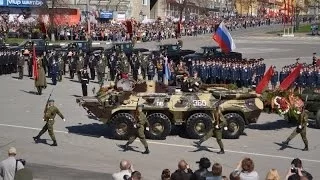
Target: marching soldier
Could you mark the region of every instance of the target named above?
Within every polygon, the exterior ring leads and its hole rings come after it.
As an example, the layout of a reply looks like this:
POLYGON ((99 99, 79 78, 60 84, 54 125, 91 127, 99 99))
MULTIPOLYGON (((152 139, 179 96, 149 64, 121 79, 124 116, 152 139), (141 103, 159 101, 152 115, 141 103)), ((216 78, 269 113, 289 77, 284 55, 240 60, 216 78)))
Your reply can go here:
POLYGON ((83 57, 79 54, 78 59, 76 66, 76 70, 79 83, 80 81, 81 83, 81 69, 85 68, 84 67, 84 61, 83 57))
POLYGON ((35 77, 35 85, 37 89, 38 95, 41 95, 42 93, 42 89, 45 89, 47 87, 46 76, 41 60, 36 61, 39 63, 37 63, 38 71, 38 75, 39 76, 35 77))
POLYGON ((124 149, 127 150, 129 149, 129 145, 133 143, 136 138, 138 137, 145 148, 145 152, 144 150, 143 154, 148 154, 150 153, 146 139, 144 132, 145 130, 149 131, 149 123, 146 116, 143 112, 142 109, 143 109, 143 105, 138 105, 135 114, 136 118, 136 121, 134 125, 134 134, 130 137, 128 142, 125 145, 124 149))
POLYGON ((23 57, 22 52, 20 52, 18 58, 18 67, 19 79, 23 79, 24 67, 25 61, 23 57))
POLYGON ((199 146, 205 141, 212 137, 214 135, 220 148, 220 151, 216 153, 219 154, 224 154, 224 147, 222 142, 222 138, 223 130, 227 130, 227 125, 226 120, 223 115, 219 106, 216 106, 216 108, 212 113, 213 118, 214 116, 215 121, 214 121, 212 129, 203 137, 198 141, 193 142, 198 146, 199 146))
POLYGON ((303 151, 308 151, 308 141, 306 136, 307 132, 308 120, 308 116, 304 109, 298 116, 298 124, 299 124, 295 130, 294 128, 294 130, 291 134, 287 139, 286 141, 282 142, 284 145, 288 145, 291 140, 297 135, 300 134, 305 145, 305 149, 304 147, 303 151))
POLYGON ((88 94, 87 87, 89 83, 89 75, 86 68, 85 68, 81 70, 81 84, 83 96, 87 96, 88 94))
POLYGON ((69 68, 70 78, 73 79, 74 79, 74 74, 76 73, 77 67, 77 62, 75 58, 73 53, 71 52, 69 52, 68 57, 69 68))
POLYGON ((32 77, 33 75, 33 64, 32 57, 33 55, 30 56, 28 53, 27 65, 28 63, 28 77, 32 77))
POLYGON ((62 75, 64 74, 63 69, 64 71, 64 65, 65 67, 63 59, 61 58, 63 57, 59 57, 58 59, 58 63, 57 61, 59 69, 58 74, 58 81, 61 82, 62 80, 62 75))
POLYGON ((54 117, 55 119, 56 114, 58 114, 64 122, 65 120, 65 118, 64 117, 56 106, 54 106, 54 100, 49 100, 46 106, 44 113, 44 117, 43 119, 46 123, 42 129, 37 136, 33 137, 34 141, 37 143, 41 136, 42 136, 47 130, 49 134, 53 142, 54 143, 50 146, 57 146, 57 142, 54 134, 53 127, 53 126, 55 122, 54 117))
POLYGON ((95 68, 97 65, 97 59, 99 58, 98 54, 94 54, 93 56, 89 57, 89 64, 90 74, 91 80, 94 80, 95 78, 95 68))

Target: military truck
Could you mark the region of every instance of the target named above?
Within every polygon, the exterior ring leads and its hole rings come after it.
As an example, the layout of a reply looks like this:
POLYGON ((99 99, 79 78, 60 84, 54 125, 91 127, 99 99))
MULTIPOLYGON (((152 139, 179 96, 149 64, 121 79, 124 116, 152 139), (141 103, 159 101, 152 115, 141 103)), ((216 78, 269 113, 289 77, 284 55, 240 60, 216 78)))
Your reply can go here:
POLYGON ((189 54, 185 56, 183 56, 183 61, 185 62, 189 62, 193 60, 200 60, 200 59, 212 57, 213 58, 230 58, 240 60, 242 60, 242 54, 237 52, 223 53, 220 47, 216 46, 203 46, 202 48, 201 46, 199 51, 192 54, 189 54))
POLYGON ((203 137, 212 127, 213 122, 215 120, 212 114, 216 106, 222 107, 222 112, 228 123, 228 130, 223 132, 224 138, 233 139, 237 139, 244 131, 245 125, 257 122, 259 116, 263 108, 263 104, 256 93, 239 90, 229 90, 223 87, 206 87, 206 90, 199 92, 182 92, 178 89, 169 87, 157 82, 152 81, 142 82, 136 82, 133 80, 121 80, 117 82, 117 90, 113 87, 105 88, 100 89, 99 93, 94 97, 85 97, 77 98, 76 102, 84 108, 91 115, 95 116, 101 121, 111 126, 113 136, 117 139, 127 139, 135 121, 134 112, 139 104, 144 104, 143 111, 147 114, 147 118, 150 124, 150 131, 146 132, 147 137, 151 139, 165 139, 171 132, 174 126, 179 126, 183 127, 190 138, 197 139, 203 137))
POLYGON ((106 52, 106 55, 110 54, 114 51, 120 51, 120 50, 124 52, 128 56, 126 57, 131 57, 132 54, 138 52, 146 52, 150 50, 143 48, 134 48, 134 44, 130 41, 127 42, 117 42, 112 44, 111 48, 106 49, 105 54, 106 52))
POLYGON ((314 124, 316 128, 320 129, 320 93, 315 91, 312 89, 307 89, 303 91, 301 95, 303 100, 304 100, 306 110, 307 110, 309 121, 313 121, 314 124))
POLYGON ((92 46, 92 42, 90 41, 75 41, 73 42, 72 42, 63 47, 59 48, 61 49, 56 49, 57 51, 62 52, 77 51, 81 50, 81 51, 89 54, 94 52, 95 51, 102 51, 105 49, 102 47, 96 47, 92 46))
POLYGON ((185 50, 180 48, 182 47, 178 44, 162 44, 164 45, 159 45, 159 52, 164 52, 166 53, 168 58, 173 61, 176 62, 182 59, 180 58, 186 55, 195 53, 197 51, 191 50, 185 50))
POLYGON ((43 53, 44 52, 58 48, 62 48, 61 47, 60 45, 50 45, 49 42, 43 39, 29 39, 22 42, 17 46, 11 46, 7 49, 9 50, 20 51, 23 49, 28 49, 31 53, 33 49, 32 45, 34 42, 36 54, 38 55, 42 55, 43 53))

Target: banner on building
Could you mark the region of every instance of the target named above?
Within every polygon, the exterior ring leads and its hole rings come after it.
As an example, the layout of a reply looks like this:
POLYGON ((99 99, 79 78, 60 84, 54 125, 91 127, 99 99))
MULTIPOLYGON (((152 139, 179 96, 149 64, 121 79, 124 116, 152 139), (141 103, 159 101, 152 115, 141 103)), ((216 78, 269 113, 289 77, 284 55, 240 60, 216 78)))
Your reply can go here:
POLYGON ((3 7, 8 7, 25 8, 30 8, 34 7, 32 8, 40 7, 46 4, 46 0, 0 0, 0 6, 3 7))
POLYGON ((112 19, 113 17, 113 12, 111 11, 101 11, 99 17, 102 19, 112 19))

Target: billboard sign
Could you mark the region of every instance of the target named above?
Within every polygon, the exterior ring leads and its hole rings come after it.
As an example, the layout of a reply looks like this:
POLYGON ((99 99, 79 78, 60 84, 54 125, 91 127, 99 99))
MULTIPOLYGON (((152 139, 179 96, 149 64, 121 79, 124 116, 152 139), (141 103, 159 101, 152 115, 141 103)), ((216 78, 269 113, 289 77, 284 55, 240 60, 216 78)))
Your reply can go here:
POLYGON ((34 8, 43 6, 44 4, 45 6, 46 1, 44 0, 0 0, 0 6, 9 7, 23 8, 27 8, 34 7, 34 8))
POLYGON ((101 11, 100 14, 100 18, 103 19, 112 19, 113 17, 113 12, 111 11, 101 11))

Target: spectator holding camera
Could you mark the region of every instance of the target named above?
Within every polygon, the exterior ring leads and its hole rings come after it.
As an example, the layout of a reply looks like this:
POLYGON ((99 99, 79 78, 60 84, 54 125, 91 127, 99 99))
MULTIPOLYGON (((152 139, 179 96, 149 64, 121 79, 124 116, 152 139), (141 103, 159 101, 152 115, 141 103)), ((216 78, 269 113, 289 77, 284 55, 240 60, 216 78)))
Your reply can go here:
POLYGON ((193 172, 192 171, 189 166, 185 160, 181 160, 178 164, 178 168, 173 174, 172 172, 171 179, 172 180, 181 180, 190 179, 190 176, 191 178, 193 172))
POLYGON ((296 180, 305 179, 312 180, 313 178, 311 174, 303 169, 302 162, 299 158, 295 158, 291 163, 291 167, 288 172, 286 178, 286 180, 296 180))
POLYGON ((257 172, 255 171, 254 170, 254 163, 252 159, 248 158, 244 158, 243 160, 239 162, 237 167, 235 171, 234 170, 235 174, 239 174, 240 178, 240 180, 259 180, 259 176, 257 172))
POLYGON ((0 177, 4 178, 2 179, 5 180, 14 180, 17 171, 18 171, 24 168, 24 166, 21 161, 17 160, 16 157, 17 153, 16 148, 12 147, 8 150, 8 155, 9 157, 5 160, 3 160, 0 164, 0 177))

